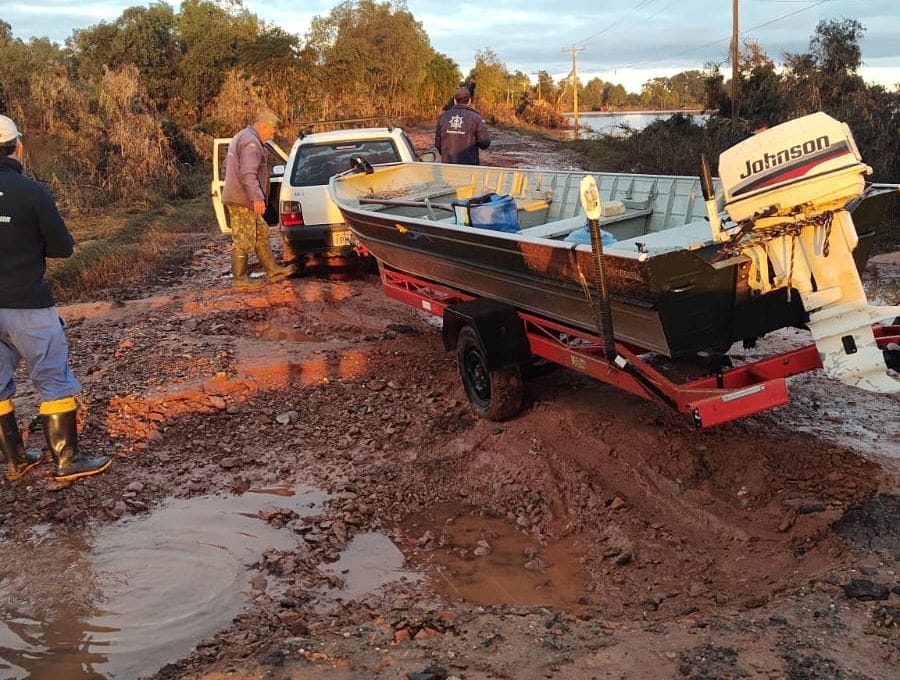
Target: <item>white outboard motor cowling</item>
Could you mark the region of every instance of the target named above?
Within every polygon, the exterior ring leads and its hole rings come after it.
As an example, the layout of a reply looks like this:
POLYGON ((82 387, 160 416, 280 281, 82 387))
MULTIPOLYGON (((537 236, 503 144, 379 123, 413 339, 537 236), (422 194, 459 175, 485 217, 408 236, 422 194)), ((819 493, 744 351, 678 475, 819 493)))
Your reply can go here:
POLYGON ((849 128, 823 112, 818 112, 782 124, 760 133, 723 152, 719 160, 719 173, 724 191, 725 208, 732 220, 738 222, 763 214, 770 215, 811 214, 843 208, 849 200, 862 196, 864 189, 864 176, 871 173, 871 168, 863 163, 849 128))

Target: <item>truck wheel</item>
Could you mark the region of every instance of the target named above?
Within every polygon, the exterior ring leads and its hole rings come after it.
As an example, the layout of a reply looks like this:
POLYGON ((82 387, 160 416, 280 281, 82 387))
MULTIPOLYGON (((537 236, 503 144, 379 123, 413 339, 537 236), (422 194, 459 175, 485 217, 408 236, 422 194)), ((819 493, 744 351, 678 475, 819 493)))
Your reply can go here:
POLYGON ((487 367, 487 354, 475 330, 470 326, 465 326, 460 331, 457 341, 457 359, 461 378, 471 405, 476 414, 488 420, 501 421, 511 418, 521 409, 524 389, 519 365, 489 371, 487 367))

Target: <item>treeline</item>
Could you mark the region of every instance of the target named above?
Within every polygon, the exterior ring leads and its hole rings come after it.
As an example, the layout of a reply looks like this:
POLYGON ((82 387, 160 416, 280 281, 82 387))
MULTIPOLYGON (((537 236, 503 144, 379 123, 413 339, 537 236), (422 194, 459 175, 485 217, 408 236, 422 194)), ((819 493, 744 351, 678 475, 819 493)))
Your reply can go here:
POLYGON ((106 205, 123 198, 138 204, 183 192, 183 171, 209 150, 211 137, 233 135, 259 107, 273 108, 287 123, 282 133, 290 141, 305 121, 372 116, 435 116, 463 78, 457 63, 432 48, 423 27, 400 2, 348 1, 336 5, 327 16, 315 18, 303 39, 260 20, 237 0, 184 0, 177 11, 164 2, 126 9, 117 20, 74 32, 62 47, 42 37, 24 42, 13 37, 11 26, 0 19, 0 111, 14 117, 28 134, 29 165, 32 173, 50 184, 69 208, 80 209, 106 205))
POLYGON ((713 65, 705 75, 705 107, 713 113, 703 125, 683 115, 659 121, 641 131, 620 137, 578 142, 576 146, 608 171, 647 172, 698 175, 700 153, 714 163, 720 152, 748 135, 751 124, 774 125, 812 112, 823 111, 849 125, 864 161, 873 168, 872 181, 900 182, 900 90, 889 91, 880 85, 867 85, 857 73, 863 59, 860 44, 865 29, 857 20, 820 21, 810 41, 808 51, 784 56, 784 65, 779 69, 754 41, 746 41, 740 54, 736 102, 732 97, 732 83, 713 65))
POLYGON ((731 87, 716 67, 648 80, 640 93, 629 93, 620 85, 593 78, 584 83, 568 77, 556 81, 545 71, 538 72, 536 84, 522 71, 511 72, 490 48, 475 52, 474 67, 465 75, 451 58, 433 49, 424 28, 401 1, 347 0, 313 21, 302 38, 261 20, 236 0, 184 0, 177 11, 164 2, 128 8, 114 21, 75 31, 63 46, 39 38, 24 42, 13 37, 11 26, 0 19, 0 111, 13 117, 27 133, 30 172, 50 184, 69 210, 102 207, 124 198, 135 207, 191 192, 190 171, 211 147, 211 137, 232 135, 262 106, 274 109, 287 122, 281 136, 288 142, 310 121, 380 116, 433 119, 463 80, 475 90, 476 105, 490 120, 558 127, 566 125, 562 112, 571 111, 576 86, 580 109, 705 107, 717 113, 703 129, 686 120, 652 127, 645 135, 611 142, 597 167, 607 169, 616 157, 631 170, 671 172, 700 144, 711 158, 741 134, 749 118, 763 116, 772 124, 821 108, 850 124, 868 162, 876 167, 879 179, 899 178, 898 93, 865 84, 859 76, 861 26, 853 20, 820 24, 806 54, 786 55, 786 67, 779 70, 754 42, 745 43, 741 58, 738 110, 730 98, 731 87))

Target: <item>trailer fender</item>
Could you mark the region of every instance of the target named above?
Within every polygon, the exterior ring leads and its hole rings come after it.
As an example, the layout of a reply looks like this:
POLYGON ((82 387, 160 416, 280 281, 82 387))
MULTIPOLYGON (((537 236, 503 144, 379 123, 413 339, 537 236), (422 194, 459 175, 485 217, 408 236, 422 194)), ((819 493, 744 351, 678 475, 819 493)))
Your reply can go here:
POLYGON ((495 370, 525 363, 531 359, 531 353, 523 322, 514 308, 506 304, 488 299, 481 298, 445 307, 443 318, 443 342, 446 350, 456 349, 459 333, 463 327, 470 326, 475 330, 485 350, 489 370, 495 370))

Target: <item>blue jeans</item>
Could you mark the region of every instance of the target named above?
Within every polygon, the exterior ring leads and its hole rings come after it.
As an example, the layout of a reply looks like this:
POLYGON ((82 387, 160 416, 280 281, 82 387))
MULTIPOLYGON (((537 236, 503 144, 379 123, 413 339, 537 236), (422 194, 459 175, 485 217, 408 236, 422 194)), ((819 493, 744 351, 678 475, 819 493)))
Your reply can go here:
POLYGON ((24 359, 34 386, 40 393, 43 402, 54 401, 80 393, 81 385, 72 374, 68 365, 68 346, 61 321, 54 307, 37 309, 20 309, 0 308, 0 401, 12 398, 16 392, 14 374, 20 358, 24 359))

